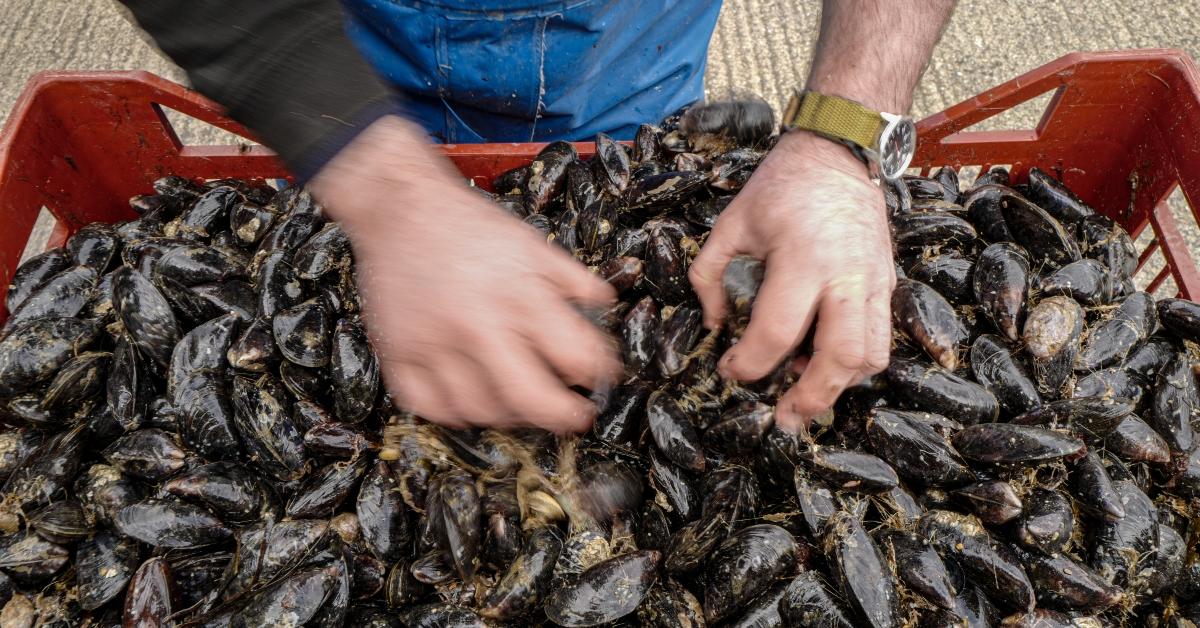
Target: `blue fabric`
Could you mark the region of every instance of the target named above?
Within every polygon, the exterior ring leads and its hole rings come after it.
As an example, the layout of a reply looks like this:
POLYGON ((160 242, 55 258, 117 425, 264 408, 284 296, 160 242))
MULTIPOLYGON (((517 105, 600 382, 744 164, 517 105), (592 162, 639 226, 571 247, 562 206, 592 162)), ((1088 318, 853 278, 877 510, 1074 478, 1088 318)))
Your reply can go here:
POLYGON ((708 46, 721 4, 720 0, 583 0, 550 2, 546 0, 346 0, 350 36, 376 70, 403 94, 406 111, 440 141, 462 143, 490 141, 517 142, 590 139, 599 131, 621 139, 631 139, 639 123, 660 118, 703 98, 703 80, 708 46))

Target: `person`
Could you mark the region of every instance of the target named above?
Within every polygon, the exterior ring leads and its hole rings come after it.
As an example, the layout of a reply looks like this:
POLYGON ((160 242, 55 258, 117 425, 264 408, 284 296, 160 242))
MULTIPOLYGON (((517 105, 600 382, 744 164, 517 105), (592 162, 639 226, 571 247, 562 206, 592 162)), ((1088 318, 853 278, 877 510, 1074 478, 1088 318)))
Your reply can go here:
MULTIPOLYGON (((620 361, 603 335, 575 307, 603 305, 616 297, 611 288, 564 252, 469 188, 430 142, 588 140, 600 131, 629 140, 639 122, 656 120, 702 97, 705 57, 720 7, 720 0, 574 0, 344 0, 344 9, 332 0, 189 1, 121 0, 164 52, 186 70, 192 83, 273 148, 351 236, 365 316, 388 386, 400 406, 449 427, 534 425, 561 433, 588 429, 596 407, 576 391, 619 377, 620 361)), ((747 330, 717 363, 721 376, 746 381, 764 377, 791 355, 815 323, 811 356, 795 359, 799 380, 777 402, 776 424, 794 431, 831 406, 843 389, 887 367, 890 339, 890 294, 895 282, 883 197, 863 162, 844 146, 809 132, 785 133, 719 220, 688 272, 709 328, 720 324, 727 308, 720 277, 732 257, 745 254, 765 261, 765 277, 747 330)), ((824 0, 818 41, 804 89, 852 100, 876 112, 904 112, 953 8, 954 0, 824 0)))

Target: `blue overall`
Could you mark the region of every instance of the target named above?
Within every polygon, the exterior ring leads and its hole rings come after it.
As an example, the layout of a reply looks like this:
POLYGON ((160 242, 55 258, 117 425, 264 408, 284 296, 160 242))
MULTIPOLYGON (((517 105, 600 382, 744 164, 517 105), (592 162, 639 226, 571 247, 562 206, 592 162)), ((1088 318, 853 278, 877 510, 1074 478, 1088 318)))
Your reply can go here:
POLYGON ((656 120, 702 98, 707 48, 722 2, 716 0, 343 0, 348 12, 348 33, 374 68, 403 94, 406 111, 438 140, 451 143, 586 140, 603 131, 619 139, 631 139, 639 123, 656 120))

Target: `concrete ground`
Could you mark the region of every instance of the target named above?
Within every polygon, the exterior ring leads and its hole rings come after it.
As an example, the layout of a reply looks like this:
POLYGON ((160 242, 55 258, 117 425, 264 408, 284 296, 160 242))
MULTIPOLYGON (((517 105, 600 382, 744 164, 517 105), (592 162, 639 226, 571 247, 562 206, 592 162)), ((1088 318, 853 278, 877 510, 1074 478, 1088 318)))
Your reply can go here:
MULTIPOLYGON (((1083 0, 1079 2, 1044 2, 1037 0, 962 0, 916 92, 912 114, 921 118, 1071 51, 1177 46, 1200 58, 1200 0, 1083 0)), ((145 69, 182 82, 184 75, 141 38, 140 33, 121 16, 114 0, 0 0, 0 58, 5 62, 0 74, 0 116, 6 116, 27 78, 40 69, 145 69)), ((739 89, 762 95, 776 107, 782 107, 789 92, 805 75, 820 19, 819 0, 727 0, 710 49, 708 80, 709 93, 717 96, 739 89)), ((984 123, 983 128, 1031 128, 1042 112, 1034 105, 984 123)), ((183 139, 211 140, 213 136, 199 126, 184 126, 183 139)), ((1188 233, 1193 256, 1200 261, 1200 234, 1194 228, 1188 233)), ((1179 202, 1180 218, 1186 217, 1179 202)))

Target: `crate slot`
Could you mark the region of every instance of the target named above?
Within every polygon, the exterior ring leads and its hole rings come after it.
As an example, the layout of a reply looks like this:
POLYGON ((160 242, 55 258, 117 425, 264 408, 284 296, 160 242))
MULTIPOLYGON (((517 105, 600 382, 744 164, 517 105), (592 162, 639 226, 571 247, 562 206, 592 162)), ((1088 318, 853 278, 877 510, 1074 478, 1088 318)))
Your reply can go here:
POLYGON ((30 232, 29 237, 20 258, 22 263, 31 257, 45 251, 59 226, 59 222, 47 207, 41 206, 37 218, 30 232))
POLYGON ((159 113, 169 133, 174 135, 177 145, 181 147, 190 146, 254 146, 259 144, 245 137, 231 132, 189 115, 183 113, 164 105, 155 103, 154 107, 159 113))
POLYGON ((1028 131, 1035 140, 1052 112, 1052 104, 1060 89, 1056 88, 1048 90, 1014 106, 996 109, 995 113, 958 131, 942 141, 964 140, 964 136, 979 132, 1010 131, 1028 131))

